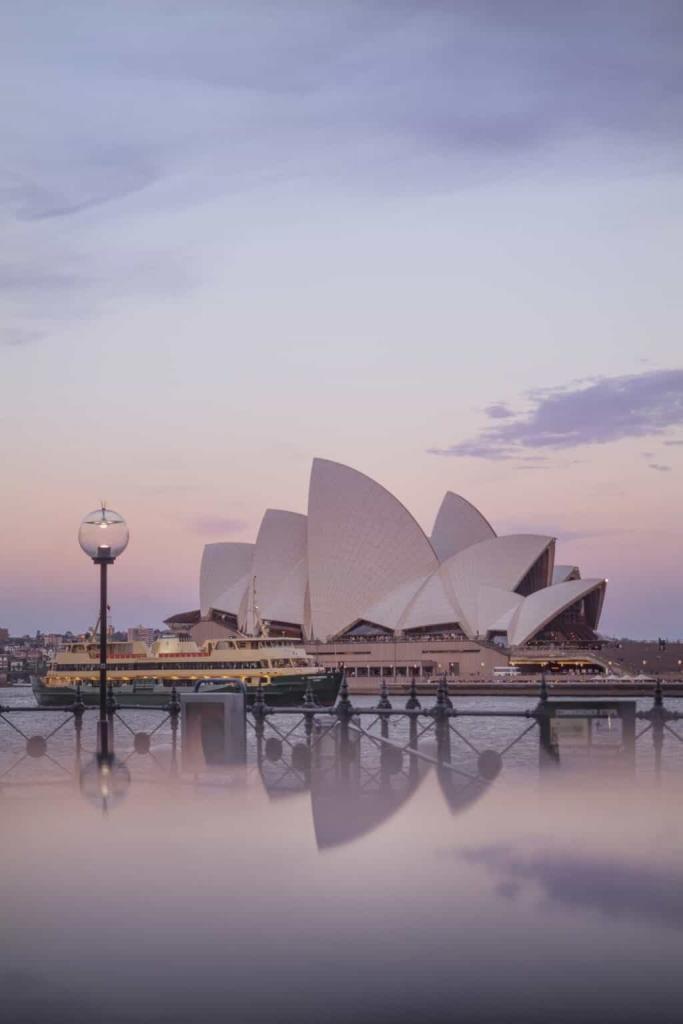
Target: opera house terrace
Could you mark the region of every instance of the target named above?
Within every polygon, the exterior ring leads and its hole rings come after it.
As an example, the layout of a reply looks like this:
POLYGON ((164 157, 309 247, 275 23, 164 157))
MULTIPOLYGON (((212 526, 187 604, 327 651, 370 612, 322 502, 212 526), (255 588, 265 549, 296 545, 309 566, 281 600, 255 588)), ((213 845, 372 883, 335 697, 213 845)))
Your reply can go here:
POLYGON ((199 581, 200 609, 171 616, 166 624, 200 642, 228 635, 299 638, 324 665, 345 664, 350 684, 367 677, 428 680, 438 675, 473 680, 544 671, 579 674, 618 674, 629 670, 597 634, 607 583, 604 578, 583 578, 579 567, 558 561, 555 537, 529 533, 498 536, 489 521, 465 498, 450 491, 444 496, 429 537, 411 514, 389 491, 362 473, 330 460, 313 460, 306 515, 279 509, 266 509, 255 543, 223 542, 204 546, 199 581))

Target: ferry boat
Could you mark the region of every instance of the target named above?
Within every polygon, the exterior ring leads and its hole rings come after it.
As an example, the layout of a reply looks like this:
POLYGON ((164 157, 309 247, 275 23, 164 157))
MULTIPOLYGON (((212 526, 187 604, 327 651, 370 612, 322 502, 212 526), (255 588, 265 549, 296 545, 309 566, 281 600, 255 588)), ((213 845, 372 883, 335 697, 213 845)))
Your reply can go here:
MULTIPOLYGON (((107 674, 114 698, 119 706, 136 705, 159 706, 169 703, 173 686, 179 692, 234 691, 245 685, 248 703, 253 703, 259 685, 269 706, 292 706, 301 703, 309 686, 316 704, 329 707, 335 703, 343 674, 341 669, 330 670, 322 667, 291 639, 252 637, 221 638, 199 645, 189 637, 174 635, 161 638, 149 646, 142 642, 108 642, 107 647, 107 674)), ((67 643, 56 652, 45 677, 32 677, 33 691, 39 706, 64 706, 74 703, 78 684, 84 704, 90 705, 99 703, 99 642, 93 637, 67 643)))

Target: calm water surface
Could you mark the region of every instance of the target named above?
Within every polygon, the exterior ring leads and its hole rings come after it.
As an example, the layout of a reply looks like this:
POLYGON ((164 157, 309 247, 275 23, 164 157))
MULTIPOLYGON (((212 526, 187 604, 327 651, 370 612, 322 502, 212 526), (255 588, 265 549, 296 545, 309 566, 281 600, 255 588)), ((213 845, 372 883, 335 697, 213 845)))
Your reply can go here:
MULTIPOLYGON (((0 996, 7 1021, 392 1021, 679 1021, 683 1013, 683 892, 682 835, 683 720, 669 719, 658 731, 648 719, 634 719, 634 742, 619 715, 596 721, 567 713, 553 728, 550 751, 534 718, 459 718, 451 721, 447 750, 428 719, 419 720, 418 757, 396 749, 415 742, 406 719, 389 723, 385 738, 375 717, 355 719, 347 736, 329 722, 307 735, 299 719, 272 718, 260 739, 249 728, 247 765, 189 768, 179 731, 175 748, 169 721, 157 711, 122 714, 115 724, 116 750, 131 775, 126 793, 103 814, 100 798, 79 777, 92 760, 94 715, 86 714, 78 763, 71 716, 59 714, 9 714, 0 720, 0 808, 3 828, 0 996), (61 724, 41 756, 27 756, 27 737, 46 736, 61 724), (136 751, 135 733, 152 734, 148 753, 136 751)), ((458 709, 525 711, 533 699, 459 699, 458 709)), ((30 692, 0 691, 0 704, 32 704, 30 692)), ((665 709, 683 713, 683 701, 671 700, 665 709)), ((631 710, 647 712, 653 703, 647 698, 631 710)))

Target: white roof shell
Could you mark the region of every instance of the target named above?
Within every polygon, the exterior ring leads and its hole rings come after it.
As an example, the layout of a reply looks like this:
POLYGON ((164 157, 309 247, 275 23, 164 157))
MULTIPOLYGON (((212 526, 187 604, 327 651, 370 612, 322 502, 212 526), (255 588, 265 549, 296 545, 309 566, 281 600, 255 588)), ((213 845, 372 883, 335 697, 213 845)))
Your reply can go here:
POLYGON ((606 582, 604 579, 580 579, 556 584, 538 591, 524 599, 512 620, 508 634, 509 643, 514 646, 525 643, 564 610, 593 591, 600 589, 600 609, 602 604, 606 582))
POLYGON ((252 574, 255 581, 255 592, 259 613, 265 619, 298 624, 304 623, 304 602, 307 578, 306 538, 307 534, 306 516, 289 511, 268 509, 261 523, 254 551, 252 574))
POLYGON ((431 545, 418 523, 399 501, 384 488, 363 474, 341 464, 315 458, 311 472, 308 514, 308 562, 312 635, 320 639, 334 636, 359 618, 360 614, 403 583, 429 576, 438 566, 438 561, 431 545))
POLYGON ((461 496, 449 491, 444 497, 436 517, 431 537, 431 542, 439 560, 443 561, 472 545, 496 536, 495 532, 483 515, 469 502, 461 496))
POLYGON ((400 623, 405 616, 407 610, 420 592, 431 577, 421 576, 401 584, 364 609, 358 618, 395 630, 400 628, 400 623))
POLYGON ((255 545, 250 543, 224 542, 205 545, 200 566, 200 608, 202 616, 206 616, 211 608, 216 608, 236 615, 244 588, 239 586, 240 581, 247 578, 250 572, 255 545))
POLYGON ((526 598, 513 592, 488 586, 480 586, 478 594, 478 625, 480 633, 484 635, 489 632, 507 632, 512 618, 515 612, 526 598))
POLYGON ((213 607, 226 612, 238 616, 241 608, 244 597, 252 578, 251 567, 248 572, 222 593, 216 600, 213 607))
POLYGON ((553 571, 552 584, 555 584, 581 578, 579 567, 570 565, 556 565, 553 571))
POLYGON ((415 629, 430 625, 460 622, 462 615, 447 578, 442 574, 440 567, 432 574, 414 579, 402 584, 365 609, 360 618, 394 630, 403 630, 415 629))
POLYGON ((399 628, 405 630, 455 622, 461 623, 463 616, 454 594, 448 576, 440 568, 423 583, 399 621, 399 628))
POLYGON ((514 591, 532 566, 546 551, 554 547, 554 538, 546 536, 529 534, 520 534, 493 538, 474 545, 460 552, 443 563, 442 570, 448 576, 458 603, 463 612, 464 620, 461 624, 464 630, 474 636, 484 634, 489 627, 486 621, 480 621, 479 591, 481 587, 490 587, 504 591, 514 591))

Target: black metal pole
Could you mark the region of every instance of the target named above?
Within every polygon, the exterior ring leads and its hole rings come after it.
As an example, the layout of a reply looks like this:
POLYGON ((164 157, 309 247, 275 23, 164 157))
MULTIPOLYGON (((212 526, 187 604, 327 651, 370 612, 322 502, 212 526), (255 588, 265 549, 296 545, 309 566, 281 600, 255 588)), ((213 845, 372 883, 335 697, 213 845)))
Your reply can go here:
POLYGON ((109 726, 107 718, 107 578, 108 558, 97 558, 100 568, 100 598, 99 677, 99 720, 98 724, 99 750, 100 755, 104 759, 109 757, 109 726))

